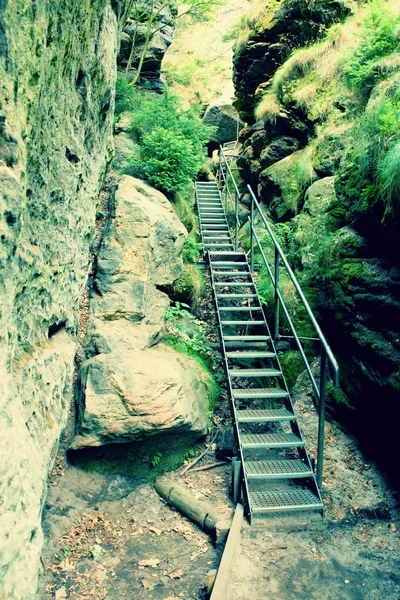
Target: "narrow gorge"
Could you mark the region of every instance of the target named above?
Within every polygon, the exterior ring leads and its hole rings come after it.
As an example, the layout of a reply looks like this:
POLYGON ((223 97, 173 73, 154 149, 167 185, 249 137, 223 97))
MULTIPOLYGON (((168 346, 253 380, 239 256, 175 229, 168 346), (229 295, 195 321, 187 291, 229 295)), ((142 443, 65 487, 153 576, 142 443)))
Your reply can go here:
MULTIPOLYGON (((0 391, 0 600, 219 599, 212 590, 235 505, 234 464, 241 451, 232 418, 235 414, 216 295, 202 243, 204 232, 194 194, 194 182, 219 183, 232 241, 238 228, 238 251, 247 253, 265 318, 272 329, 276 296, 258 250, 252 255, 252 189, 340 365, 340 388, 327 381, 327 422, 325 468, 321 488, 326 517, 302 522, 273 520, 242 528, 243 543, 234 557, 224 599, 356 598, 398 600, 400 588, 398 573, 399 479, 395 450, 397 408, 400 396, 400 266, 398 249, 400 207, 400 5, 398 0, 182 0, 67 0, 63 4, 39 0, 0 0, 0 391), (153 483, 166 473, 197 501, 209 502, 218 516, 216 541, 159 497, 153 483), (235 217, 234 186, 225 184, 228 171, 217 174, 220 147, 236 141, 230 164, 240 198, 235 217)), ((319 407, 298 349, 280 313, 281 336, 274 340, 282 369, 314 467, 317 456, 319 407)), ((279 287, 316 378, 320 374, 319 349, 307 316, 289 280, 281 276, 279 287)), ((266 255, 274 260, 261 219, 253 219, 266 255)), ((246 505, 246 481, 241 470, 239 499, 246 505)), ((227 310, 250 310, 247 299, 227 310)))

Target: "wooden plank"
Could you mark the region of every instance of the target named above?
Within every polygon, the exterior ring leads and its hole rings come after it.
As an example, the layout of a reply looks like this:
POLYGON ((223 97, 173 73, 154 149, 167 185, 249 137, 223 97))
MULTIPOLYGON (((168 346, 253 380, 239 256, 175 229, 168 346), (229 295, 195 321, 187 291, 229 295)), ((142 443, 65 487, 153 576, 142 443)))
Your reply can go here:
POLYGON ((225 600, 225 596, 227 589, 227 585, 231 578, 231 573, 235 556, 235 554, 240 542, 240 536, 243 519, 244 510, 243 505, 237 504, 234 516, 220 564, 210 598, 210 600, 225 600))

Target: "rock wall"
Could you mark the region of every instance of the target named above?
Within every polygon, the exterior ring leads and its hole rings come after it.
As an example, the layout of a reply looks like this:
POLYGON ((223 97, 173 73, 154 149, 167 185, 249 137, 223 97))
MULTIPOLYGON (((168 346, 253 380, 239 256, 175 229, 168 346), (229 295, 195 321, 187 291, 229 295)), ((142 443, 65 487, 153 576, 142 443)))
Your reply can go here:
POLYGON ((266 2, 266 7, 255 22, 247 40, 243 41, 235 50, 234 63, 234 80, 236 100, 235 105, 242 119, 248 123, 254 123, 254 116, 253 111, 257 100, 267 88, 272 77, 280 65, 287 59, 294 48, 308 44, 319 38, 324 30, 330 25, 346 17, 350 12, 351 0, 346 0, 288 0, 278 4, 266 2), (269 4, 273 6, 270 10, 269 4))
MULTIPOLYGON (((340 362, 342 383, 347 398, 340 394, 330 396, 331 408, 354 427, 375 455, 382 454, 385 468, 390 465, 390 444, 396 433, 395 425, 388 422, 386 415, 397 411, 400 391, 399 373, 400 355, 399 327, 400 317, 399 256, 396 249, 400 232, 398 197, 389 211, 370 173, 357 171, 358 161, 371 150, 366 139, 362 148, 359 143, 365 115, 373 115, 374 108, 389 100, 397 82, 396 70, 381 68, 377 59, 371 88, 361 97, 348 83, 343 74, 343 63, 361 39, 359 28, 362 15, 349 16, 350 2, 308 2, 311 11, 299 13, 300 0, 286 0, 259 28, 255 27, 246 44, 237 50, 235 61, 235 77, 238 106, 250 124, 241 132, 242 152, 238 164, 245 180, 257 190, 270 217, 285 224, 284 244, 304 289, 319 315, 325 332, 340 362), (319 32, 322 36, 318 44, 308 45, 285 62, 293 46, 300 46, 319 32), (342 20, 348 14, 345 24, 334 26, 325 40, 322 35, 323 25, 342 20), (255 122, 253 110, 257 103, 259 120, 255 122), (308 31, 305 41, 299 34, 308 31)), ((398 48, 393 55, 382 57, 382 65, 398 62, 398 48)), ((355 11, 367 10, 364 4, 354 5, 355 11)))
POLYGON ((196 439, 207 432, 209 409, 207 387, 208 376, 193 359, 179 353, 161 343, 164 335, 166 313, 171 301, 160 289, 172 283, 178 278, 182 268, 182 249, 187 233, 165 196, 137 179, 125 176, 119 182, 111 208, 112 217, 106 229, 97 258, 97 268, 89 303, 88 333, 84 342, 87 359, 81 366, 79 377, 79 433, 72 445, 73 449, 132 441, 161 433, 176 433, 196 439))
POLYGON ((141 0, 133 3, 125 26, 122 33, 120 53, 118 59, 118 64, 122 73, 131 79, 135 76, 143 53, 144 57, 140 78, 142 86, 160 93, 165 87, 160 79, 161 65, 164 55, 171 43, 175 25, 175 19, 178 13, 177 5, 175 0, 169 2, 146 0, 141 0), (146 49, 146 39, 149 27, 152 32, 148 46, 146 49))
POLYGON ((61 431, 65 424, 71 393, 79 301, 87 276, 89 248, 93 238, 97 197, 112 150, 112 130, 118 32, 125 17, 128 1, 92 0, 81 2, 70 0, 60 3, 7 0, 0 3, 0 319, 0 380, 1 384, 0 407, 0 598, 17 600, 35 598, 42 540, 40 523, 48 473, 51 468, 61 431))

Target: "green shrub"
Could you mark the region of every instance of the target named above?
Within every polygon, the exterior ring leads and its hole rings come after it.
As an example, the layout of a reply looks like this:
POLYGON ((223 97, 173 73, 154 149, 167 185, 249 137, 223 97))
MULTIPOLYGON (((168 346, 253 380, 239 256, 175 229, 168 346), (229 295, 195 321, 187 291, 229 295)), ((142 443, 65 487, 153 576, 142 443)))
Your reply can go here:
POLYGON ((138 146, 137 156, 132 157, 129 173, 148 180, 151 185, 164 192, 168 193, 181 190, 195 178, 206 158, 205 145, 209 137, 210 129, 202 123, 195 112, 190 109, 184 111, 178 97, 167 92, 161 95, 157 95, 129 86, 126 80, 119 78, 117 83, 116 114, 127 112, 132 115, 131 128, 131 133, 138 146))
POLYGON ((400 175, 399 171, 400 149, 400 91, 395 88, 391 95, 386 91, 370 101, 364 114, 360 117, 353 130, 353 137, 352 146, 342 164, 340 172, 339 189, 344 196, 347 204, 345 208, 356 218, 369 212, 373 206, 379 207, 382 221, 399 209, 400 189, 400 175))
POLYGON ((380 59, 389 55, 397 49, 399 43, 397 30, 399 19, 390 8, 387 3, 382 0, 373 0, 370 5, 362 22, 362 27, 359 44, 353 48, 343 65, 343 71, 348 84, 357 91, 364 99, 368 96, 379 74, 378 66, 380 59))
POLYGON ((182 251, 183 262, 187 264, 191 264, 197 262, 200 257, 200 253, 202 246, 197 240, 197 235, 193 232, 187 239, 184 244, 182 251))

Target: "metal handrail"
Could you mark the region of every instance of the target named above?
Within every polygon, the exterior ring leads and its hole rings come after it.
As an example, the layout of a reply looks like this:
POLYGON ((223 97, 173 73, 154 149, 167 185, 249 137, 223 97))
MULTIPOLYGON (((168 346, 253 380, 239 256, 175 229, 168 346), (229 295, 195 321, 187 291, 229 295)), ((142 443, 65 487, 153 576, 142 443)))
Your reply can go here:
POLYGON ((321 488, 322 480, 326 403, 326 383, 329 363, 331 370, 330 374, 334 386, 339 387, 339 366, 305 296, 289 263, 274 234, 270 224, 266 218, 250 184, 241 195, 233 177, 231 169, 222 147, 220 145, 219 156, 218 181, 220 189, 225 187, 226 201, 228 205, 228 197, 233 205, 232 195, 229 188, 229 177, 233 183, 235 194, 234 208, 235 212, 235 249, 238 249, 239 230, 242 225, 239 219, 239 204, 247 190, 251 197, 250 214, 248 221, 250 228, 250 263, 251 271, 254 272, 254 250, 257 245, 268 274, 274 286, 274 341, 277 342, 281 336, 279 330, 279 319, 281 308, 298 348, 319 403, 318 439, 317 458, 317 483, 321 488), (315 378, 301 342, 301 336, 298 335, 279 288, 280 268, 282 263, 305 309, 317 336, 317 340, 321 343, 320 358, 320 376, 318 384, 315 378), (259 216, 272 241, 275 256, 273 270, 269 264, 254 225, 256 211, 259 216))

